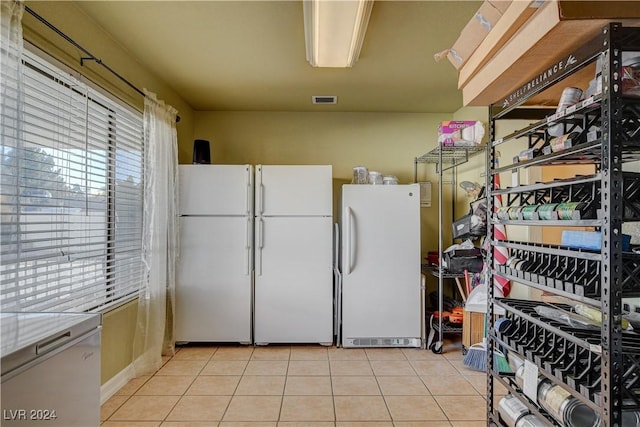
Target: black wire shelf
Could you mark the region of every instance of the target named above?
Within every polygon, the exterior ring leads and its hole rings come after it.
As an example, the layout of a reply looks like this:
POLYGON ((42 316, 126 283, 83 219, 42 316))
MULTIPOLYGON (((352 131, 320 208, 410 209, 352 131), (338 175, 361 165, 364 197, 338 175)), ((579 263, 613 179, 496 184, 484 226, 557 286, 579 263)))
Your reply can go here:
MULTIPOLYGON (((600 396, 601 380, 601 360, 603 352, 599 328, 569 326, 560 321, 544 317, 536 312, 536 307, 552 308, 570 312, 571 306, 564 304, 553 304, 536 301, 508 299, 498 299, 495 304, 505 309, 505 318, 509 320, 508 326, 495 334, 497 340, 532 362, 542 370, 563 384, 575 394, 587 399, 598 408, 602 404, 600 396)), ((640 409, 640 334, 624 331, 622 341, 624 371, 622 386, 626 409, 640 409)))
MULTIPOLYGON (((503 203, 504 209, 513 208, 516 217, 511 219, 523 220, 523 208, 527 206, 533 207, 548 204, 581 203, 579 218, 584 219, 593 219, 598 218, 601 207, 601 173, 591 175, 579 176, 569 179, 559 179, 548 182, 507 188, 495 191, 494 194, 507 195, 506 199, 503 203)), ((623 222, 640 221, 640 173, 632 172, 622 172, 622 180, 623 222)), ((538 215, 533 213, 534 217, 538 219, 538 215)))
MULTIPOLYGON (((509 279, 521 282, 530 286, 564 296, 580 300, 591 305, 600 306, 599 300, 602 292, 601 283, 601 275, 602 253, 595 251, 579 250, 557 245, 513 242, 509 241, 495 241, 493 245, 506 247, 510 249, 510 257, 518 261, 508 265, 498 265, 493 272, 509 279)), ((621 290, 624 297, 640 297, 640 254, 628 251, 622 253, 621 290)))

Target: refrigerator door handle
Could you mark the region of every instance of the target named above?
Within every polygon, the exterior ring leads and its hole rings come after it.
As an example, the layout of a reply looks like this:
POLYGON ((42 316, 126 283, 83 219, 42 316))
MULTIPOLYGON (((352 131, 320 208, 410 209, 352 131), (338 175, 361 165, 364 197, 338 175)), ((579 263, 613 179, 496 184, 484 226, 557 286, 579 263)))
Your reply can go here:
POLYGON ((263 201, 264 195, 264 187, 262 183, 262 169, 260 165, 256 169, 256 178, 255 176, 256 184, 256 194, 255 209, 258 215, 262 214, 264 210, 264 205, 263 201))
POLYGON ((252 250, 251 233, 252 223, 251 218, 247 218, 246 235, 246 249, 247 253, 245 266, 246 265, 245 272, 246 276, 251 274, 251 256, 252 250))
POLYGON ((262 275, 262 250, 264 245, 263 244, 263 229, 264 225, 261 217, 258 221, 258 253, 256 258, 257 258, 258 275, 262 275))
POLYGON ((251 213, 251 191, 252 187, 249 181, 246 186, 246 196, 245 200, 246 204, 246 208, 245 210, 248 215, 252 214, 251 213))
POLYGON ((351 207, 346 207, 347 217, 347 230, 345 238, 347 243, 346 248, 347 257, 346 264, 345 268, 346 268, 345 274, 350 274, 353 270, 353 264, 355 252, 354 235, 354 216, 351 207))
POLYGON ((261 181, 259 191, 259 199, 260 203, 259 204, 259 210, 261 215, 264 211, 264 186, 261 181))

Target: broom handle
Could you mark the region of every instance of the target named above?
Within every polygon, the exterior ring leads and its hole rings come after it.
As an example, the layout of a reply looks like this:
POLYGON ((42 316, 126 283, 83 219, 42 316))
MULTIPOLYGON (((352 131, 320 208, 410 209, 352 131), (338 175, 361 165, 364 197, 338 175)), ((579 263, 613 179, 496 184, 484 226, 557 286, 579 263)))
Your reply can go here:
POLYGON ((468 301, 467 300, 466 296, 459 279, 460 278, 456 277, 455 280, 458 289, 464 302, 468 301))
POLYGON ((467 270, 465 269, 464 271, 465 283, 468 295, 469 293, 470 295, 471 290, 469 278, 469 274, 467 270))

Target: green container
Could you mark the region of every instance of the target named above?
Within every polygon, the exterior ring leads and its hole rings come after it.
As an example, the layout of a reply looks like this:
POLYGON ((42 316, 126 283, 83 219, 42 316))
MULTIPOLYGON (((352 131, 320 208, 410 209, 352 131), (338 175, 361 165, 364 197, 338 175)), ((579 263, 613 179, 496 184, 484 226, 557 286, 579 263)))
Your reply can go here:
POLYGON ((509 219, 512 220, 516 220, 520 219, 520 212, 522 211, 523 207, 521 206, 517 206, 509 208, 509 219))
POLYGON ((580 219, 580 215, 576 218, 574 218, 574 213, 577 212, 580 214, 580 210, 585 207, 585 203, 581 202, 568 202, 559 204, 556 208, 557 216, 558 214, 558 219, 563 220, 567 220, 580 219))
POLYGON ((539 206, 537 210, 538 215, 539 219, 544 220, 554 220, 556 217, 555 213, 555 209, 559 205, 555 203, 551 203, 549 204, 544 204, 539 206))
POLYGON ((529 205, 522 208, 522 218, 525 220, 533 220, 536 212, 539 206, 537 205, 529 205))
POLYGON ((498 208, 497 213, 497 218, 500 220, 508 220, 509 218, 509 211, 510 207, 506 206, 501 206, 503 207, 498 208))

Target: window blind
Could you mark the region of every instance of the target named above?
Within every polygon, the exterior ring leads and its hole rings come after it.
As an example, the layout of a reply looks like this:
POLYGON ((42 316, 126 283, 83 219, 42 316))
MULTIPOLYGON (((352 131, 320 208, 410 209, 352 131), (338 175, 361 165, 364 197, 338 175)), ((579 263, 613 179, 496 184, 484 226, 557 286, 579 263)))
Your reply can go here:
POLYGON ((94 311, 103 310, 136 295, 142 281, 141 247, 142 243, 143 163, 143 125, 142 114, 83 82, 32 52, 25 50, 23 54, 24 79, 18 95, 22 100, 20 110, 15 112, 19 138, 1 142, 0 232, 0 310, 5 311, 94 311))

